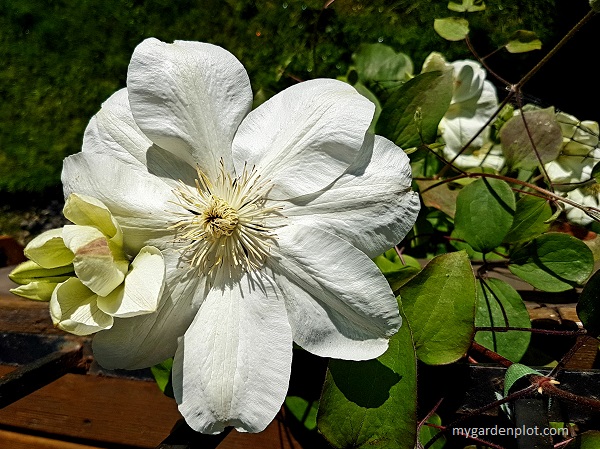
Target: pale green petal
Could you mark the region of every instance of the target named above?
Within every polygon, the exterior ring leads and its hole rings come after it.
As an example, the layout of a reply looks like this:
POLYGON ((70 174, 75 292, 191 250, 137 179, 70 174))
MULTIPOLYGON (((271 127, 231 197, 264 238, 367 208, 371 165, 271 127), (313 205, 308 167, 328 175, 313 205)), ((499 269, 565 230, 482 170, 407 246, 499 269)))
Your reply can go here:
POLYGON ((73 260, 73 254, 64 244, 62 236, 62 227, 44 232, 33 239, 26 247, 24 251, 25 256, 38 264, 44 268, 53 268, 71 264, 73 260))
POLYGON ((50 313, 54 324, 59 328, 76 335, 88 335, 98 331, 112 327, 113 322, 113 318, 98 309, 96 301, 98 296, 80 282, 77 278, 71 278, 63 283, 59 284, 53 293, 50 302, 50 313))
POLYGON ((9 290, 14 294, 28 299, 42 301, 49 301, 55 288, 59 284, 56 282, 34 281, 9 290))
POLYGON ((95 227, 116 244, 122 247, 122 233, 118 224, 107 207, 99 200, 87 195, 72 193, 67 199, 63 211, 64 216, 69 220, 77 225, 95 227))
POLYGON ((9 278, 14 282, 20 284, 27 284, 34 281, 45 281, 57 283, 63 282, 70 277, 74 276, 74 269, 72 265, 61 266, 59 267, 47 269, 42 267, 33 261, 29 260, 20 264, 9 274, 9 278))
POLYGON ((96 228, 88 226, 82 226, 66 225, 63 234, 65 243, 75 255, 73 263, 75 272, 82 283, 99 296, 106 296, 122 283, 126 273, 127 267, 116 263, 114 259, 105 236, 96 228))
POLYGON ((120 286, 107 296, 98 298, 98 307, 106 313, 116 317, 122 318, 145 314, 156 311, 163 289, 165 273, 165 266, 163 257, 160 251, 153 247, 148 246, 143 248, 132 262, 129 272, 125 278, 124 284, 120 286))

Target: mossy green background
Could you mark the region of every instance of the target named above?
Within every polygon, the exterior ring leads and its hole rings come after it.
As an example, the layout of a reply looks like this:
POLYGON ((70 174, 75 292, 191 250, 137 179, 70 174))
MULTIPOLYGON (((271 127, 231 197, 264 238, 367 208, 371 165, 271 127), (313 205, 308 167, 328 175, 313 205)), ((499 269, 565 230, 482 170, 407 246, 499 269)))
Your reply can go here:
MULTIPOLYGON (((300 79, 345 75, 352 62, 351 56, 361 43, 382 42, 408 54, 413 59, 417 72, 426 55, 433 50, 442 52, 451 60, 470 56, 464 43, 448 43, 433 32, 433 19, 456 14, 446 9, 447 1, 336 0, 329 8, 323 10, 324 0, 250 1, 246 0, 22 0, 0 0, 0 192, 40 192, 60 185, 62 158, 79 151, 85 126, 104 100, 125 84, 128 61, 135 46, 145 38, 153 36, 165 41, 178 39, 206 41, 223 46, 236 55, 247 68, 255 91, 277 92, 300 79)), ((566 20, 554 0, 520 1, 489 0, 485 13, 469 14, 472 25, 471 37, 480 54, 485 54, 505 43, 511 32, 522 27, 536 31, 548 49, 575 20, 566 20), (559 16, 564 26, 557 26, 559 16)), ((516 81, 542 54, 514 55, 501 52, 490 60, 501 74, 516 81)))

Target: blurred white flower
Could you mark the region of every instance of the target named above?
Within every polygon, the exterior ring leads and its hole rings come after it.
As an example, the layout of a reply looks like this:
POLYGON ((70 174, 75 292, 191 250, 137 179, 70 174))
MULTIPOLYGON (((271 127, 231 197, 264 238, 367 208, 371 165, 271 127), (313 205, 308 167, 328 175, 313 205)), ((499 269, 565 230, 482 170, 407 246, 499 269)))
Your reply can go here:
POLYGON ((87 335, 113 326, 114 317, 123 318, 147 314, 155 311, 162 292, 165 268, 160 250, 150 246, 141 247, 131 264, 123 250, 123 236, 119 225, 105 205, 96 199, 85 195, 71 194, 65 203, 64 216, 75 224, 41 233, 25 247, 25 254, 30 260, 19 265, 10 274, 11 279, 22 285, 11 290, 15 294, 31 299, 50 301, 50 314, 55 325, 63 330, 79 335, 87 335))
POLYGON ((374 105, 343 82, 323 79, 307 81, 288 88, 251 111, 252 95, 249 79, 241 63, 231 53, 211 44, 178 41, 171 45, 149 38, 136 48, 128 72, 127 87, 108 99, 86 129, 82 153, 66 158, 63 173, 64 190, 100 197, 123 227, 125 251, 133 253, 146 244, 160 248, 166 261, 166 288, 156 313, 123 320, 116 319, 113 327, 94 336, 94 356, 104 367, 132 369, 154 365, 174 355, 173 384, 180 411, 192 428, 205 433, 218 433, 228 426, 251 432, 263 430, 281 408, 288 386, 293 342, 319 356, 361 360, 380 356, 401 324, 398 305, 387 283, 371 259, 400 241, 411 228, 419 210, 419 197, 412 191, 409 161, 403 151, 382 137, 366 134, 373 116, 374 105))
MULTIPOLYGON (((498 102, 495 88, 492 83, 486 80, 486 72, 477 61, 467 60, 459 60, 448 64, 439 53, 431 53, 423 64, 423 72, 434 70, 453 70, 454 80, 453 96, 448 110, 440 122, 439 129, 445 144, 443 155, 448 160, 453 160, 459 152, 479 131, 494 114, 498 106, 498 102)), ((489 138, 490 127, 486 127, 471 144, 453 163, 460 168, 483 167, 489 167, 499 170, 504 164, 501 147, 492 145, 489 138)))
POLYGON ((600 161, 599 130, 598 123, 593 121, 580 121, 576 117, 562 112, 557 112, 556 118, 561 128, 563 139, 563 144, 557 159, 545 164, 546 172, 553 183, 566 184, 572 184, 561 186, 562 189, 576 188, 578 183, 582 183, 590 180, 593 166, 600 161))

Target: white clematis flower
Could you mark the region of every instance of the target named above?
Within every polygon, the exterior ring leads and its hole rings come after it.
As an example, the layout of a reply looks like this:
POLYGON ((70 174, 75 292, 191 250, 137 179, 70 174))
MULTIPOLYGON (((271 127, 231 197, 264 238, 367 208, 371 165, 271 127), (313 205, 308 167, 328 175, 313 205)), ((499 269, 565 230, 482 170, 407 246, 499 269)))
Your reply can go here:
MULTIPOLYGON (((557 159, 546 164, 545 168, 551 181, 558 184, 571 184, 571 188, 577 187, 578 184, 590 181, 593 166, 600 161, 599 128, 598 123, 593 121, 580 121, 576 117, 559 111, 555 116, 561 128, 563 139, 563 144, 557 159)), ((568 186, 561 186, 567 189, 568 186)))
MULTIPOLYGON (((567 198, 583 206, 591 207, 596 209, 600 209, 600 184, 596 183, 592 183, 583 187, 572 190, 566 193, 567 198)), ((564 205, 567 219, 572 222, 584 226, 593 222, 594 218, 584 212, 584 211, 569 204, 565 203, 564 205)))
MULTIPOLYGON (((427 57, 423 66, 423 72, 435 70, 453 70, 454 80, 453 96, 448 110, 438 126, 445 144, 443 151, 444 157, 449 160, 453 160, 459 152, 479 131, 496 111, 498 106, 498 101, 495 88, 492 83, 486 80, 486 72, 477 61, 467 60, 459 60, 448 64, 441 54, 434 52, 427 57)), ((463 153, 454 160, 454 164, 460 168, 489 167, 499 170, 504 164, 501 147, 492 145, 489 136, 490 130, 487 126, 463 153)))
POLYGON ((164 253, 166 265, 166 287, 156 313, 123 320, 116 319, 113 327, 94 336, 94 356, 104 367, 132 369, 154 365, 174 355, 173 387, 180 410, 191 428, 207 433, 219 433, 227 426, 250 432, 262 431, 281 408, 288 387, 293 342, 319 356, 361 360, 380 356, 401 324, 397 302, 382 274, 370 259, 399 242, 414 224, 419 208, 418 194, 412 192, 409 162, 403 151, 384 138, 367 134, 375 106, 342 81, 320 79, 304 82, 283 91, 251 112, 252 94, 248 76, 239 61, 226 50, 210 44, 178 41, 171 45, 149 38, 135 49, 128 72, 127 87, 108 99, 86 129, 82 152, 65 160, 63 175, 64 191, 95 195, 103 201, 122 226, 126 251, 135 252, 144 245, 154 245, 164 253))
POLYGON ((154 312, 162 293, 165 269, 162 255, 158 249, 150 246, 141 247, 131 264, 123 249, 123 235, 119 225, 105 205, 96 199, 85 195, 72 194, 67 198, 63 213, 74 224, 42 233, 31 241, 24 251, 29 260, 19 265, 9 274, 12 280, 22 285, 11 290, 15 294, 31 299, 49 301, 51 318, 57 327, 77 335, 87 335, 113 326, 114 317, 123 318, 154 312))

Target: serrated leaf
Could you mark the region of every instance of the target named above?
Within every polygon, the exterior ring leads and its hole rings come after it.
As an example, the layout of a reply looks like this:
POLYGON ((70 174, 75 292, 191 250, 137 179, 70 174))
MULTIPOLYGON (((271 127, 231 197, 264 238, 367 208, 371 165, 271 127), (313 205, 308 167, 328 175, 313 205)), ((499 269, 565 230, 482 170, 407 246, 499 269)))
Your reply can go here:
POLYGON ((516 206, 516 210, 511 228, 504 239, 504 243, 516 243, 530 240, 538 236, 547 231, 550 227, 548 221, 552 216, 552 210, 547 200, 534 196, 526 195, 517 201, 516 206))
POLYGON ((475 278, 466 252, 458 251, 437 256, 426 265, 421 272, 399 289, 404 311, 412 330, 418 358, 425 363, 434 365, 451 363, 461 358, 471 345, 474 329, 476 297, 475 278))
MULTIPOLYGON (((508 284, 500 279, 489 278, 477 281, 477 311, 475 321, 476 327, 515 327, 530 328, 531 324, 529 314, 518 292, 508 284)), ((502 332, 478 331, 475 336, 475 341, 489 349, 514 362, 520 360, 528 348, 531 336, 529 332, 515 331, 502 332)))
POLYGON ((421 135, 425 143, 431 143, 435 141, 439 123, 448 109, 452 96, 453 75, 451 70, 421 73, 402 85, 393 92, 384 104, 376 128, 376 133, 393 141, 402 148, 411 148, 421 144, 421 135), (420 120, 415 120, 415 115, 420 116, 420 120))
POLYGON ((287 396, 285 400, 285 405, 292 415, 310 431, 314 430, 317 426, 316 419, 318 407, 318 401, 310 401, 298 396, 287 396))
MULTIPOLYGON (((436 428, 424 425, 420 428, 419 435, 419 440, 422 446, 425 446, 440 430, 436 428)), ((431 449, 442 449, 446 443, 446 439, 443 435, 430 446, 431 449)), ((437 426, 441 426, 442 422, 441 417, 434 413, 426 422, 437 426)))
POLYGON ((486 7, 484 2, 481 0, 463 0, 462 5, 454 2, 449 2, 448 9, 457 12, 476 12, 485 10, 486 7))
POLYGON ((500 132, 500 138, 502 149, 508 165, 513 168, 533 169, 539 165, 539 161, 535 151, 536 149, 543 164, 553 161, 558 157, 563 140, 560 126, 556 120, 554 112, 551 107, 550 109, 528 111, 513 117, 503 126, 500 132), (527 124, 526 128, 524 119, 527 124))
POLYGON ((509 268, 511 272, 538 289, 549 292, 558 292, 568 290, 586 281, 592 272, 594 264, 593 254, 586 244, 578 239, 567 234, 551 232, 542 235, 512 253, 510 259, 509 268))
POLYGON ((341 449, 350 448, 413 449, 416 441, 416 361, 410 328, 405 322, 397 333, 391 338, 388 350, 379 359, 358 362, 332 359, 329 364, 318 411, 317 420, 319 430, 333 447, 341 449))
POLYGON ((457 17, 446 17, 448 18, 436 19, 434 21, 434 30, 443 38, 450 41, 459 41, 464 39, 469 32, 469 23, 466 19, 457 17))
POLYGON ((504 397, 508 396, 511 388, 518 380, 526 376, 534 374, 542 376, 541 373, 527 366, 516 363, 513 363, 507 370, 505 374, 504 387, 504 397))
POLYGON ((600 336, 600 271, 597 271, 587 282, 580 296, 577 306, 577 313, 582 322, 584 327, 592 337, 596 337, 600 336))
POLYGON ((482 178, 464 187, 457 196, 454 234, 456 238, 463 239, 476 251, 485 253, 491 251, 500 245, 512 226, 516 205, 514 194, 508 184, 504 181, 492 178, 482 178))

